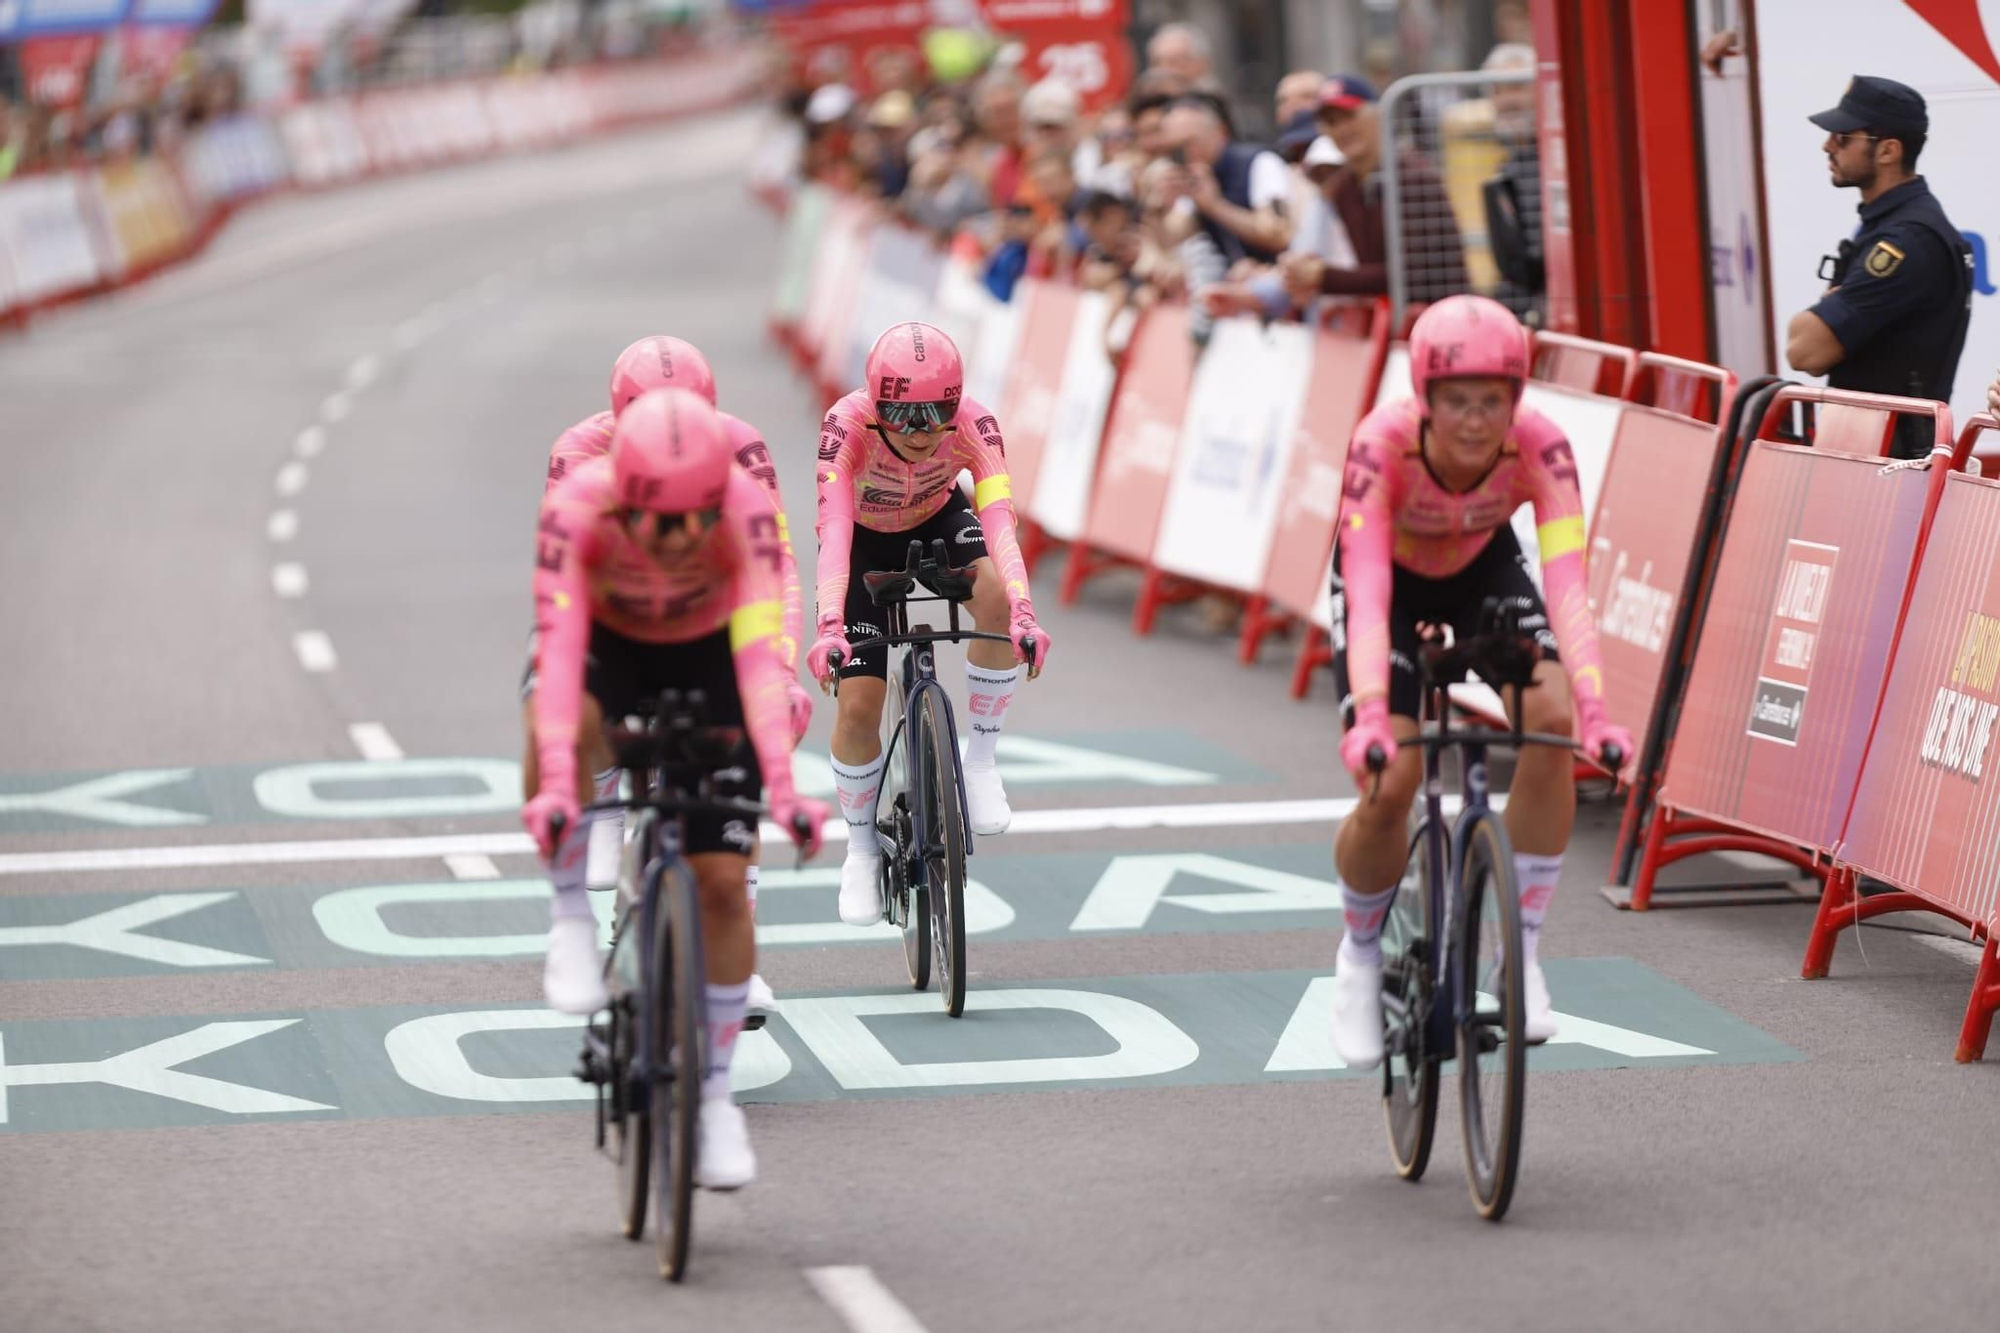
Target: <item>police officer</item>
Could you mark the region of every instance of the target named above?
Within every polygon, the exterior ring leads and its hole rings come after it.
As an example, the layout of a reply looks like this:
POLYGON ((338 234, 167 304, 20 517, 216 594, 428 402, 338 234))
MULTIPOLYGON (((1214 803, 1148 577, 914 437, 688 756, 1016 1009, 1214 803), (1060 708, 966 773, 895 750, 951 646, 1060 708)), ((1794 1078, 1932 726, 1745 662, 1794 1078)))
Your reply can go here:
MULTIPOLYGON (((1810 121, 1828 132, 1824 145, 1833 186, 1860 190, 1860 226, 1854 237, 1821 261, 1819 276, 1831 284, 1818 303, 1790 319, 1785 358, 1800 373, 1827 375, 1831 387, 1948 401, 1971 315, 1972 252, 1915 168, 1929 129, 1924 97, 1907 85, 1882 77, 1854 76, 1836 108, 1813 115, 1810 121)), ((1899 418, 1894 450, 1897 457, 1922 457, 1931 448, 1932 434, 1925 418, 1899 418)))

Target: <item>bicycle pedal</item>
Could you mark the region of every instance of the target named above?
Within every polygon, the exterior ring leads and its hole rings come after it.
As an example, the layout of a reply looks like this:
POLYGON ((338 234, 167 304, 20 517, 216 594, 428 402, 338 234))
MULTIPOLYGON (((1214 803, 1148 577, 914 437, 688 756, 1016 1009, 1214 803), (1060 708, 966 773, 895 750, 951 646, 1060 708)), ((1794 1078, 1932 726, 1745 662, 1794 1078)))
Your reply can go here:
POLYGON ((746 1015, 742 1027, 742 1031, 755 1031, 764 1028, 767 1022, 768 1015, 760 1012, 753 1012, 746 1015))
POLYGON ((1501 1033, 1491 1028, 1481 1028, 1478 1033, 1478 1047, 1481 1054, 1493 1053, 1499 1049, 1501 1042, 1501 1033))
POLYGON ((573 1072, 574 1077, 587 1084, 601 1086, 607 1081, 602 1065, 591 1056, 585 1055, 578 1063, 573 1072))

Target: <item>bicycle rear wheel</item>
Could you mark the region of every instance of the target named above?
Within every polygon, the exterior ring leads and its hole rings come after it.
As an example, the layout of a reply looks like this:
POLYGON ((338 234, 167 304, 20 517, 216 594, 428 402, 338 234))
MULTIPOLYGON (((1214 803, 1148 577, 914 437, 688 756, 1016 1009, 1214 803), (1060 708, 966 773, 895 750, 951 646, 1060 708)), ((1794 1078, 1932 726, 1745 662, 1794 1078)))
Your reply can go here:
POLYGON ((1384 954, 1383 999, 1386 1047, 1383 1068, 1383 1103, 1392 1159, 1400 1177, 1414 1183, 1423 1177, 1432 1148, 1440 1096, 1440 1054, 1430 1049, 1429 1031, 1434 991, 1431 959, 1437 934, 1431 911, 1433 869, 1431 861, 1428 818, 1415 822, 1406 872, 1384 922, 1382 944, 1384 954))
POLYGON ((944 703, 942 689, 924 690, 919 715, 919 762, 926 785, 928 826, 921 834, 925 871, 923 896, 928 902, 940 994, 946 1013, 956 1018, 964 1011, 966 946, 964 912, 965 838, 956 734, 944 703))
POLYGON ((1518 1172, 1524 1110, 1527 1053, 1520 905, 1511 847, 1499 818, 1487 812, 1466 829, 1459 886, 1458 942, 1453 954, 1465 1017, 1458 1023, 1458 1050, 1468 1182, 1476 1209, 1487 1220, 1499 1220, 1509 1207, 1518 1172))
POLYGON ((678 858, 662 875, 657 915, 652 994, 655 998, 654 1077, 649 1093, 653 1137, 658 1155, 656 1232, 661 1276, 678 1283, 685 1274, 690 1244, 705 1033, 705 973, 699 925, 697 891, 692 870, 678 858))
POLYGON ((607 1116, 617 1170, 621 1232, 628 1240, 637 1241, 643 1237, 649 1200, 652 1147, 651 1120, 645 1104, 645 1089, 635 1094, 635 1068, 638 1051, 636 1009, 632 992, 615 995, 609 1010, 607 1047, 610 1053, 606 1092, 607 1116))

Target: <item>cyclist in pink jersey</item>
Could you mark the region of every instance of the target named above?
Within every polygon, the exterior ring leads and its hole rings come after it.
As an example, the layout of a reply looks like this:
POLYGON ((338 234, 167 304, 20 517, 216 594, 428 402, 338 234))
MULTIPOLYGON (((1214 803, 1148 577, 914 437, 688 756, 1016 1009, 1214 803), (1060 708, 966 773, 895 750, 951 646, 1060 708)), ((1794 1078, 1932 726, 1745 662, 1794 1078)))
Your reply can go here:
POLYGON ((977 835, 1002 833, 1012 819, 994 757, 1002 722, 1026 660, 1029 677, 1038 675, 1049 651, 1048 637, 1037 624, 1017 535, 1001 434, 994 415, 963 395, 962 359, 950 338, 931 325, 902 322, 879 336, 866 362, 866 385, 836 402, 824 421, 819 447, 817 637, 808 655, 808 668, 824 689, 831 678, 830 657, 838 652, 842 682, 832 743, 832 766, 849 837, 838 902, 843 921, 864 926, 881 918, 876 811, 884 760, 879 731, 886 690, 887 650, 884 617, 865 592, 863 573, 904 569, 910 541, 944 540, 955 563, 977 571, 971 609, 977 630, 1009 636, 1014 647, 983 640, 967 645, 968 710, 974 720, 962 763, 971 825, 977 835), (963 469, 972 473, 975 494, 969 505, 956 480, 963 469), (1034 638, 1032 662, 1021 645, 1034 638))
MULTIPOLYGON (((677 337, 657 335, 639 339, 624 349, 614 363, 610 384, 610 409, 593 414, 561 433, 550 452, 545 494, 574 466, 609 453, 619 413, 637 397, 652 389, 671 387, 690 389, 716 406, 717 390, 713 373, 699 349, 677 337)), ((801 585, 775 469, 761 433, 738 417, 718 411, 734 460, 768 490, 777 518, 784 563, 782 575, 784 619, 778 650, 786 668, 794 745, 802 740, 810 724, 814 701, 797 679, 797 661, 802 628, 801 585)), ((750 977, 750 1010, 767 1011, 775 1006, 774 995, 760 974, 750 977)), ((746 873, 746 890, 754 918, 758 891, 759 869, 755 853, 746 873)), ((615 845, 623 830, 623 814, 612 813, 605 816, 605 846, 615 845)), ((599 776, 605 782, 615 781, 615 772, 599 776)))
MULTIPOLYGON (((587 776, 613 768, 602 726, 670 687, 707 693, 712 723, 744 727, 748 743, 715 783, 718 794, 755 799, 768 784, 771 816, 812 854, 827 807, 797 795, 790 772, 792 742, 785 669, 776 644, 781 631, 779 528, 762 487, 732 461, 715 409, 690 391, 664 388, 639 397, 620 417, 610 456, 581 464, 543 498, 535 578, 537 645, 530 691, 523 819, 550 865, 555 894, 544 990, 552 1009, 589 1014, 606 1003, 583 867, 593 817, 578 813, 598 793, 587 776)), ((745 1013, 756 943, 743 878, 756 837, 755 820, 687 815, 684 850, 698 886, 707 971, 708 1051, 697 1173, 705 1187, 727 1189, 749 1183, 756 1171, 745 1122, 729 1093, 729 1064, 745 1013)))
MULTIPOLYGON (((1421 776, 1421 752, 1398 745, 1419 733, 1421 627, 1450 626, 1459 637, 1473 634, 1486 597, 1519 598, 1542 650, 1533 688, 1523 694, 1520 723, 1525 730, 1571 735, 1573 714, 1591 754, 1632 753, 1631 736, 1608 719, 1595 626, 1586 601, 1584 516, 1571 449, 1560 429, 1543 414, 1519 404, 1529 362, 1526 332, 1509 310, 1485 297, 1453 296, 1430 307, 1411 330, 1412 397, 1379 406, 1358 425, 1349 447, 1333 580, 1335 669, 1345 731, 1340 752, 1363 797, 1339 830, 1335 850, 1347 923, 1336 972, 1334 1045, 1351 1068, 1372 1068, 1383 1056, 1380 934, 1407 860, 1407 819, 1421 776), (1522 503, 1533 503, 1551 623, 1509 522, 1522 503)), ((1572 754, 1549 746, 1521 748, 1505 811, 1521 891, 1529 1040, 1546 1042, 1556 1030, 1537 945, 1575 816, 1572 754)))

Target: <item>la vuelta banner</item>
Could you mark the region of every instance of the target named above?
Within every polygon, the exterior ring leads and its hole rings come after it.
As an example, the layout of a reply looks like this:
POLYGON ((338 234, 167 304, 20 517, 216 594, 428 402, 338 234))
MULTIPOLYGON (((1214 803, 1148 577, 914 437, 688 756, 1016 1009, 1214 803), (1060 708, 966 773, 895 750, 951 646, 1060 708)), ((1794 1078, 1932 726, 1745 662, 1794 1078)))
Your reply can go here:
POLYGON ((23 83, 31 101, 42 106, 59 108, 74 106, 82 102, 89 85, 90 72, 103 43, 103 35, 95 33, 74 33, 66 35, 29 38, 19 46, 19 60, 23 83))
POLYGON ((1803 846, 1831 849, 1841 836, 1888 667, 1890 647, 1909 582, 1933 474, 1921 470, 1885 468, 1874 460, 1760 442, 1753 445, 1740 478, 1660 797, 1673 809, 1708 815, 1803 846))
POLYGON ((2000 582, 2000 565, 1992 557, 2000 538, 2000 483, 1954 474, 1946 482, 1885 696, 1881 718, 1863 772, 1840 858, 1880 878, 1943 900, 1974 922, 1990 923, 2000 911, 2000 879, 1992 854, 2000 833, 2000 582))
POLYGON ((1124 97, 1135 68, 1128 32, 1131 0, 860 0, 797 0, 761 8, 801 68, 827 49, 845 50, 852 77, 866 94, 869 56, 882 49, 920 51, 926 31, 982 27, 998 38, 1017 40, 1027 49, 1022 72, 1030 82, 1052 74, 1075 86, 1088 110, 1098 110, 1124 97))

